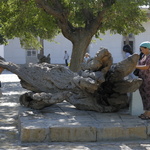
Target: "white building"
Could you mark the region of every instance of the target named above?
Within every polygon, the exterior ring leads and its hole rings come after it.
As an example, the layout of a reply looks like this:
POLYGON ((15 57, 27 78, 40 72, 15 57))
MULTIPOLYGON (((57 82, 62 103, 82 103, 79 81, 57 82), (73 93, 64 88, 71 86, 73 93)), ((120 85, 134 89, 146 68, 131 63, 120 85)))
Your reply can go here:
MULTIPOLYGON (((93 57, 99 49, 100 47, 104 47, 108 49, 111 53, 113 57, 114 63, 118 62, 122 60, 123 60, 123 53, 122 48, 124 44, 124 38, 122 35, 116 34, 112 34, 111 35, 109 31, 104 35, 100 35, 101 40, 94 38, 93 39, 94 42, 91 42, 88 49, 90 54, 92 58, 93 57)), ((15 38, 17 39, 10 40, 8 45, 6 46, 0 46, 0 55, 5 58, 6 61, 9 61, 18 64, 23 64, 27 63, 32 62, 36 63, 38 60, 36 55, 40 52, 37 50, 28 50, 22 49, 20 43, 19 39, 15 38)), ((44 41, 44 54, 46 57, 49 53, 50 55, 52 65, 53 64, 63 64, 65 63, 63 57, 64 57, 64 53, 65 49, 68 53, 70 57, 71 56, 72 50, 72 43, 60 34, 55 38, 54 42, 52 42, 44 41)), ((144 33, 140 33, 139 35, 130 35, 130 41, 133 48, 134 53, 139 53, 139 46, 141 42, 146 41, 150 41, 150 21, 148 22, 143 24, 146 30, 144 33)))

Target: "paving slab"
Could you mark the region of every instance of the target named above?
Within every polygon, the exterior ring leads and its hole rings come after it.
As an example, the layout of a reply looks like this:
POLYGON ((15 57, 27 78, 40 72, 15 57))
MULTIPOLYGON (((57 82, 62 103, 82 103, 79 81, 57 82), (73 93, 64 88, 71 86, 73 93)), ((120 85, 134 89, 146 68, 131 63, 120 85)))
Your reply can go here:
MULTIPOLYGON (((0 124, 0 138, 0 147, 6 149, 11 149, 12 147, 16 150, 17 149, 24 149, 27 147, 32 147, 41 149, 45 148, 58 149, 61 147, 64 149, 66 148, 70 149, 75 147, 77 149, 86 149, 87 147, 95 149, 95 148, 100 149, 99 148, 103 147, 101 143, 106 142, 110 143, 103 146, 111 148, 110 142, 114 141, 115 143, 119 141, 125 142, 126 141, 136 141, 136 148, 140 146, 140 150, 144 144, 142 141, 143 145, 139 145, 138 142, 140 140, 149 140, 150 128, 150 121, 145 121, 140 119, 136 116, 132 116, 127 109, 116 113, 100 113, 91 111, 87 111, 77 110, 74 106, 70 104, 65 101, 61 103, 45 108, 41 110, 35 110, 27 108, 20 106, 19 101, 19 96, 27 90, 22 88, 16 75, 8 73, 9 74, 1 74, 0 79, 2 82, 2 86, 1 90, 3 95, 0 99, 0 113, 1 117, 0 124), (72 147, 68 145, 71 143, 72 147), (23 144, 18 144, 21 142, 23 144), (97 143, 96 145, 93 143, 97 143), (42 143, 39 145, 37 144, 42 143)), ((120 149, 120 145, 123 147, 124 146, 118 144, 116 148, 120 149)), ((130 145, 132 148, 132 142, 130 145)), ((146 147, 150 147, 147 144, 146 147)))
POLYGON ((142 120, 136 116, 131 116, 128 110, 126 109, 116 113, 100 113, 91 111, 87 111, 79 110, 69 103, 65 101, 64 102, 56 104, 50 107, 45 108, 41 110, 35 110, 28 108, 20 107, 19 115, 20 137, 21 142, 96 142, 112 140, 128 140, 149 139, 149 121, 142 120))

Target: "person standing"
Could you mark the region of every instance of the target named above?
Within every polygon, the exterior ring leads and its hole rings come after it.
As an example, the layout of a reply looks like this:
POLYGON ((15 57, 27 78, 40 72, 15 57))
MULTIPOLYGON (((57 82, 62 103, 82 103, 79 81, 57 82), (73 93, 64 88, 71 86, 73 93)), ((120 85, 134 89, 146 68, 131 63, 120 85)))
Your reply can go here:
MULTIPOLYGON (((135 69, 133 72, 134 75, 138 77, 139 75, 139 69, 135 69)), ((140 54, 139 61, 144 57, 144 55, 141 51, 141 48, 140 50, 140 53, 139 56, 140 54)))
POLYGON ((68 66, 69 55, 68 54, 66 50, 65 52, 64 58, 65 62, 65 65, 68 66))
MULTIPOLYGON (((132 55, 133 55, 132 47, 128 44, 127 44, 123 46, 123 51, 125 54, 124 60, 125 59, 126 59, 132 55)), ((133 72, 128 75, 128 79, 132 79, 137 78, 133 73, 133 72)))
POLYGON ((86 53, 84 57, 84 62, 87 62, 90 58, 90 57, 89 53, 86 53))
POLYGON ((142 78, 143 81, 139 89, 139 90, 142 100, 143 105, 144 113, 139 116, 139 118, 144 119, 142 120, 146 120, 150 119, 150 43, 149 41, 145 41, 140 44, 140 47, 141 51, 144 55, 141 60, 140 59, 138 66, 137 64, 136 68, 139 69, 139 78, 142 78))
POLYGON ((125 59, 132 55, 133 54, 132 49, 130 45, 127 44, 123 46, 123 50, 125 53, 125 59))

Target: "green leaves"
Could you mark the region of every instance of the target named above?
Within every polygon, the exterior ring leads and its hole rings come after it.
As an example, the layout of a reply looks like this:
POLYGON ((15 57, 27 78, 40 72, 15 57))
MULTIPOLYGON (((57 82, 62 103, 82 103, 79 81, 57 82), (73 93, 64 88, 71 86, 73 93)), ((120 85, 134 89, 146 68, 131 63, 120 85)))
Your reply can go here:
POLYGON ((150 4, 150 0, 54 0, 49 0, 45 1, 39 0, 40 1, 32 0, 0 0, 0 23, 1 27, 0 30, 0 34, 5 36, 7 39, 11 39, 15 37, 18 37, 22 39, 22 45, 25 45, 25 41, 30 45, 32 41, 32 47, 39 45, 37 40, 39 37, 43 39, 51 39, 60 32, 58 24, 58 20, 59 22, 57 15, 51 13, 47 13, 45 9, 51 8, 50 9, 55 11, 55 13, 60 13, 66 20, 63 22, 68 22, 74 28, 86 28, 87 26, 91 27, 92 23, 96 20, 98 25, 99 23, 99 28, 95 29, 97 30, 96 37, 101 33, 105 33, 105 31, 109 30, 113 33, 117 33, 125 35, 131 33, 137 34, 144 31, 142 24, 143 22, 147 21, 146 13, 141 10, 139 6, 146 5, 150 4), (39 5, 38 1, 46 4, 43 6, 39 5), (97 21, 99 16, 101 16, 101 20, 97 21))
POLYGON ((6 45, 7 44, 7 40, 5 39, 3 35, 0 34, 0 45, 6 45))
MULTIPOLYGON (((114 4, 109 11, 106 12, 104 17, 103 24, 104 28, 107 29, 111 29, 109 30, 113 33, 118 33, 124 35, 126 35, 130 33, 137 34, 138 34, 145 31, 144 26, 143 28, 142 23, 147 21, 148 17, 147 19, 146 13, 139 8, 139 4, 135 1, 131 0, 133 1, 127 1, 129 2, 123 1, 119 1, 114 4)), ((141 0, 140 3, 141 5, 141 0)))
POLYGON ((0 33, 4 35, 9 39, 11 39, 15 37, 17 37, 21 38, 22 47, 24 44, 26 48, 28 44, 29 45, 33 45, 31 47, 37 48, 39 47, 40 49, 40 43, 39 45, 38 39, 39 37, 45 39, 50 39, 57 35, 58 27, 57 27, 55 19, 47 14, 42 10, 38 8, 33 0, 28 1, 30 2, 25 3, 24 1, 12 0, 7 0, 7 2, 0 2, 0 6, 1 10, 3 10, 0 14, 1 18, 0 23, 1 27, 0 29, 0 33))

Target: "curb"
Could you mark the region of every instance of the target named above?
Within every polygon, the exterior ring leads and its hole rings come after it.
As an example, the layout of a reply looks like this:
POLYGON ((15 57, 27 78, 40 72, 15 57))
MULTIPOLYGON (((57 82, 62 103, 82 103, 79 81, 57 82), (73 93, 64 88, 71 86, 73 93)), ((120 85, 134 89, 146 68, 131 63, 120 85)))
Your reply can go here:
POLYGON ((136 116, 132 116, 126 113, 101 113, 90 111, 84 111, 78 110, 73 106, 67 102, 62 103, 58 104, 46 108, 42 110, 33 110, 28 108, 20 107, 19 115, 20 137, 20 142, 96 142, 117 140, 144 140, 149 138, 150 130, 150 126, 149 121, 141 120, 136 116))

